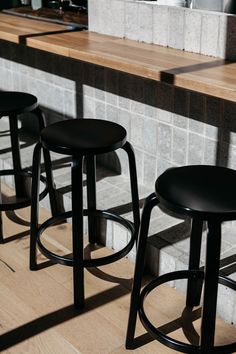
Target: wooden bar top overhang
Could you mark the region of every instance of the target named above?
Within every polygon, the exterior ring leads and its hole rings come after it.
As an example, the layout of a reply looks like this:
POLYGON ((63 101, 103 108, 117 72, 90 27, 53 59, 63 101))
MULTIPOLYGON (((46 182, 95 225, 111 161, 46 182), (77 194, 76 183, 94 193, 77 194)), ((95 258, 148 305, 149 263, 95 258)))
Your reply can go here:
POLYGON ((16 17, 4 14, 0 14, 0 39, 11 41, 17 43, 21 43, 20 38, 24 36, 24 44, 30 47, 60 55, 135 75, 145 78, 168 83, 183 88, 210 95, 216 97, 236 102, 236 63, 220 59, 159 46, 95 33, 87 31, 70 31, 67 26, 59 25, 21 18, 16 17))

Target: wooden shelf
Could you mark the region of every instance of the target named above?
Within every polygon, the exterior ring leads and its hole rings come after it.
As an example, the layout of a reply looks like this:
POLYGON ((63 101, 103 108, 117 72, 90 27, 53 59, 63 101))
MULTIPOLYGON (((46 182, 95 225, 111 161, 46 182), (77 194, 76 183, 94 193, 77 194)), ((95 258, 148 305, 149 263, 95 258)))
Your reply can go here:
POLYGON ((30 47, 90 63, 94 64, 146 78, 171 84, 183 88, 210 95, 216 97, 236 102, 236 63, 227 61, 220 59, 159 46, 90 32, 73 32, 67 31, 61 34, 59 31, 66 27, 25 19, 10 17, 14 19, 14 23, 9 23, 9 16, 0 14, 0 39, 5 39, 11 41, 17 42, 16 38, 25 35, 25 44, 30 47), (54 31, 57 33, 48 35, 42 32, 54 31), (29 36, 34 33, 38 35, 29 36))

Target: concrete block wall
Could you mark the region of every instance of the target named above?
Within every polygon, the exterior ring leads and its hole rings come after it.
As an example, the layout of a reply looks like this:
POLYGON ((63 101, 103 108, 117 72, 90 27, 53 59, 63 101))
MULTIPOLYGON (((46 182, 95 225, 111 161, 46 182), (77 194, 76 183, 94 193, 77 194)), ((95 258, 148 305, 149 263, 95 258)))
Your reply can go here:
POLYGON ((100 0, 99 2, 95 0, 88 0, 89 6, 89 30, 105 34, 132 39, 148 43, 152 43, 211 56, 225 58, 235 60, 236 56, 236 39, 235 35, 236 27, 236 16, 224 13, 206 11, 181 7, 158 5, 158 2, 133 0, 100 0))
MULTIPOLYGON (((20 90, 35 94, 45 112, 48 124, 63 119, 83 117, 107 119, 122 124, 127 130, 128 138, 134 147, 136 156, 140 196, 141 201, 153 191, 155 179, 168 167, 190 164, 214 164, 236 168, 236 122, 235 117, 236 103, 223 100, 173 87, 167 84, 144 79, 96 66, 46 53, 1 41, 0 46, 0 90, 20 90)), ((153 274, 160 274, 169 271, 186 268, 188 263, 189 237, 190 222, 170 217, 155 209, 153 213, 150 229, 149 247, 147 251, 147 267, 153 274)), ((98 185, 98 208, 121 208, 130 202, 127 159, 123 151, 117 151, 117 154, 103 156, 100 161, 105 167, 121 171, 121 177, 109 173, 100 175, 98 185)), ((54 172, 57 186, 62 194, 66 209, 70 208, 70 188, 69 161, 65 157, 52 154, 56 168, 54 172)), ((231 222, 224 225, 222 249, 223 271, 230 269, 230 261, 235 258, 235 244, 236 224, 231 222)), ((119 249, 128 238, 128 234, 110 223, 106 226, 111 232, 109 237, 105 236, 104 240, 110 248, 119 249)), ((226 305, 223 295, 219 301, 219 312, 227 321, 236 323, 236 299, 234 294, 226 305)), ((30 166, 32 157, 33 140, 29 145, 23 142, 25 166, 30 166)), ((24 130, 34 130, 35 122, 31 116, 24 118, 22 122, 24 130)), ((9 166, 11 160, 9 150, 6 154, 0 153, 1 168, 9 166)), ((183 291, 183 285, 176 282, 172 285, 183 291)), ((135 257, 135 250, 129 256, 133 261, 135 257)), ((203 246, 202 261, 205 257, 203 246)), ((0 149, 4 149, 5 140, 0 149)), ((231 271, 230 276, 235 277, 231 271)), ((126 217, 131 217, 129 212, 126 217)))

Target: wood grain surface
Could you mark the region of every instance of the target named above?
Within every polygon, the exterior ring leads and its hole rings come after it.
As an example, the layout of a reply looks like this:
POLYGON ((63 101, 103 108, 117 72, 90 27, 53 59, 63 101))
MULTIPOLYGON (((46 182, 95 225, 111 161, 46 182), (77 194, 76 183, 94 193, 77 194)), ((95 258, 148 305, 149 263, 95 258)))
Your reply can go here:
POLYGON ((236 63, 217 58, 191 53, 151 44, 146 44, 131 40, 104 35, 87 31, 81 32, 72 32, 68 31, 61 33, 66 27, 58 25, 0 14, 0 38, 18 43, 20 36, 24 36, 25 40, 25 45, 45 51, 68 57, 90 63, 96 64, 104 67, 150 79, 167 83, 186 89, 210 95, 216 97, 236 102, 236 63), (46 32, 58 32, 47 34, 46 32))

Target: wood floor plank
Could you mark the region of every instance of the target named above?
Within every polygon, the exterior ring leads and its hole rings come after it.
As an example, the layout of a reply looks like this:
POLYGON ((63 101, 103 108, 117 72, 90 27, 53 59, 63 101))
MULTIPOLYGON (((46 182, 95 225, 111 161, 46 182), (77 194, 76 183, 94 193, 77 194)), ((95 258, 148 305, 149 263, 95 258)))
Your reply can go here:
MULTIPOLYGON (((29 251, 29 227, 12 221, 12 217, 4 217, 4 231, 6 235, 7 242, 0 246, 0 350, 5 354, 17 354, 21 353, 38 354, 122 354, 126 353, 149 354, 166 354, 177 353, 154 340, 148 335, 138 319, 136 333, 138 344, 136 349, 129 351, 125 350, 125 340, 134 267, 126 258, 115 263, 102 267, 85 270, 85 284, 86 306, 83 311, 74 310, 73 305, 72 268, 59 265, 53 265, 45 263, 45 258, 41 255, 38 259, 46 266, 36 272, 29 271, 28 265, 29 251)), ((179 340, 185 340, 181 326, 181 316, 185 303, 185 297, 174 289, 167 285, 163 285, 148 296, 145 305, 145 310, 157 327, 161 327, 171 336, 179 340)), ((71 253, 71 225, 63 224, 47 230, 45 239, 48 246, 54 251, 65 253, 71 253)), ((217 319, 217 336, 216 341, 218 345, 235 340, 236 336, 236 328, 217 319)), ((189 324, 185 325, 189 336, 197 335, 200 330, 200 322, 197 309, 195 309, 194 332, 189 324)), ((29 220, 29 209, 17 210, 18 220, 29 220)), ((111 253, 103 246, 93 251, 94 257, 111 253)), ((50 216, 48 211, 40 209, 41 221, 50 216)))

